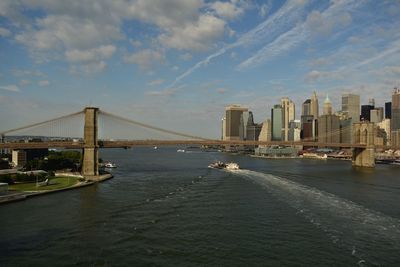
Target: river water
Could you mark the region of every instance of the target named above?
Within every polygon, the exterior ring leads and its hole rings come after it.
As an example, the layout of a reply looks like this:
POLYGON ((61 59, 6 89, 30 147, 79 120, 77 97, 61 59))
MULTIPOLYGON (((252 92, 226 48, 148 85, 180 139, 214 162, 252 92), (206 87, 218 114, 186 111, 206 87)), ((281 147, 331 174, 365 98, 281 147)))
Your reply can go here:
POLYGON ((112 171, 115 178, 95 186, 43 196, 20 202, 0 206, 0 266, 242 266, 400 266, 400 166, 379 165, 374 169, 353 169, 350 162, 288 159, 284 160, 269 160, 253 158, 246 156, 196 150, 177 153, 176 148, 163 147, 156 150, 149 148, 101 150, 101 157, 116 163, 119 167, 112 171), (243 169, 234 173, 206 168, 214 160, 233 161, 238 163, 243 169))

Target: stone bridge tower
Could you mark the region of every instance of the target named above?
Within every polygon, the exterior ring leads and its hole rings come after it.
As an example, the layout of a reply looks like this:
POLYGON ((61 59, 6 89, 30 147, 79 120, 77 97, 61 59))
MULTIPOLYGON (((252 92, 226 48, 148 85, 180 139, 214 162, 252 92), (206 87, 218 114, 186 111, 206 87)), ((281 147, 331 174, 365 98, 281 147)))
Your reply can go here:
POLYGON ((376 128, 374 123, 366 122, 353 123, 353 145, 360 145, 360 147, 354 147, 352 154, 352 165, 359 167, 375 167, 375 144, 376 128))
POLYGON ((99 109, 94 107, 86 107, 84 110, 85 117, 84 132, 84 141, 83 158, 82 171, 82 175, 89 178, 94 178, 99 175, 98 167, 98 115, 99 109))

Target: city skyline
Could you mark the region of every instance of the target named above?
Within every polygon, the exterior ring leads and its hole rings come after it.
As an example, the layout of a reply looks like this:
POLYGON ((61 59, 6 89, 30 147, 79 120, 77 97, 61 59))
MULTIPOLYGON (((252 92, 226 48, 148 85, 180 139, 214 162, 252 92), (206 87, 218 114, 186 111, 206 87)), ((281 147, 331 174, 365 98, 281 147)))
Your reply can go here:
POLYGON ((0 7, 0 117, 2 130, 45 119, 51 114, 60 115, 88 105, 100 106, 115 113, 130 113, 130 117, 168 128, 176 128, 181 131, 194 131, 203 136, 216 137, 220 135, 220 120, 224 105, 243 104, 254 112, 256 122, 263 122, 269 115, 271 107, 283 97, 290 96, 298 108, 316 90, 321 104, 328 92, 335 113, 340 105, 340 96, 345 93, 360 94, 362 104, 366 104, 369 98, 376 98, 376 106, 384 106, 384 102, 389 102, 393 87, 399 86, 400 37, 399 26, 400 3, 391 1, 250 1, 208 1, 192 0, 111 2, 93 1, 64 3, 52 1, 1 1, 0 7))

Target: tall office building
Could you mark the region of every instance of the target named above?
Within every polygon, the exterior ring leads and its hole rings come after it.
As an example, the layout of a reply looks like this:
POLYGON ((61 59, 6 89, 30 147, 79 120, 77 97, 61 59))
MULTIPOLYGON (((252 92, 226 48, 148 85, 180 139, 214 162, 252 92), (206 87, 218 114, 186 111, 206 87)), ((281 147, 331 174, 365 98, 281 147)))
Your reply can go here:
POLYGON ((391 119, 391 110, 392 102, 386 102, 385 105, 385 119, 391 119))
POLYGON ((274 105, 274 106, 271 110, 271 124, 272 140, 274 141, 278 141, 282 140, 282 129, 283 115, 283 111, 281 105, 274 105))
POLYGON ((226 132, 226 117, 223 117, 221 120, 221 125, 222 123, 221 130, 221 140, 225 140, 226 132))
POLYGON ((352 123, 355 123, 360 121, 360 97, 359 95, 351 94, 345 94, 343 95, 342 96, 342 111, 346 113, 348 117, 348 118, 352 118, 352 123))
MULTIPOLYGON (((248 129, 254 125, 254 121, 253 114, 251 111, 244 111, 241 116, 240 121, 240 130, 239 135, 241 140, 248 140, 247 135, 248 129)), ((253 140, 252 138, 251 140, 253 140)))
POLYGON ((395 87, 392 95, 391 114, 391 131, 393 131, 400 130, 400 89, 396 88, 395 87))
POLYGON ((363 121, 371 121, 370 114, 371 114, 371 110, 375 109, 374 108, 374 106, 369 104, 367 105, 362 105, 361 108, 361 113, 360 120, 363 121))
POLYGON ((331 115, 333 112, 332 108, 332 104, 328 96, 329 95, 327 95, 325 100, 323 104, 323 115, 331 115))
POLYGON ((318 118, 318 142, 325 143, 339 143, 340 141, 340 124, 339 117, 335 115, 323 115, 318 118))
POLYGON ((301 138, 301 121, 299 120, 293 120, 289 122, 289 141, 299 141, 301 138))
MULTIPOLYGON (((259 141, 264 141, 266 142, 271 141, 271 120, 268 119, 264 121, 262 125, 261 131, 258 138, 259 141)), ((258 146, 261 147, 267 147, 265 146, 258 146)))
POLYGON ((295 105, 293 101, 286 97, 285 97, 281 99, 282 115, 282 138, 285 142, 289 140, 289 122, 295 118, 295 105))
POLYGON ((311 101, 312 100, 308 99, 304 101, 302 105, 302 111, 301 115, 304 116, 311 115, 311 101))
POLYGON ((319 115, 319 109, 318 98, 315 91, 314 90, 312 97, 311 96, 310 107, 310 115, 313 115, 314 117, 314 119, 318 119, 319 115))
POLYGON ((240 106, 241 105, 232 105, 225 107, 225 133, 224 140, 241 140, 240 132, 242 115, 243 113, 248 111, 248 109, 240 106))
POLYGON ((383 119, 384 114, 384 110, 383 107, 376 107, 370 111, 370 122, 377 123, 381 122, 383 119))

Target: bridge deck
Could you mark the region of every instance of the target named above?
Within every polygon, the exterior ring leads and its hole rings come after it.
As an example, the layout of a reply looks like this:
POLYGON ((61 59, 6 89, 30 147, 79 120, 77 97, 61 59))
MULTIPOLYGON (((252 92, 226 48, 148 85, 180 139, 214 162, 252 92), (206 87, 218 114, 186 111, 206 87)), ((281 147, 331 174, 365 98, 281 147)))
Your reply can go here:
MULTIPOLYGON (((232 141, 210 140, 139 140, 125 141, 122 140, 118 141, 98 141, 99 147, 108 148, 120 148, 140 146, 161 146, 184 145, 204 145, 215 146, 219 145, 230 146, 256 146, 261 145, 270 146, 274 145, 293 146, 325 147, 340 148, 366 148, 367 146, 363 144, 354 144, 332 143, 323 143, 306 141, 298 142, 270 141, 271 142, 255 141, 232 141)), ((80 149, 85 147, 83 142, 61 141, 52 141, 50 142, 30 142, 26 143, 18 142, 0 143, 0 149, 29 149, 52 148, 80 149)), ((389 149, 394 147, 384 146, 375 146, 375 148, 389 149)))

